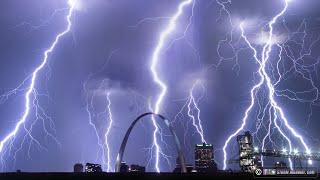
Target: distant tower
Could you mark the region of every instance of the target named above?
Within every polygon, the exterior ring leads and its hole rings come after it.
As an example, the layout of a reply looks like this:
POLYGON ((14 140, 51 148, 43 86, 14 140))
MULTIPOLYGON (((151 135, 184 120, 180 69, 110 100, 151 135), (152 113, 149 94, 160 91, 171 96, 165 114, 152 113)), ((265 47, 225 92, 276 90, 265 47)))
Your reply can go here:
POLYGON ((197 144, 195 147, 195 168, 197 171, 198 172, 208 173, 209 172, 215 172, 217 171, 217 167, 215 161, 214 162, 213 146, 210 144, 202 143, 204 144, 197 144))
POLYGON ((129 172, 129 166, 125 163, 127 162, 121 162, 120 169, 120 173, 125 173, 129 172))
POLYGON ((74 165, 74 172, 77 173, 82 173, 84 169, 83 165, 80 163, 78 163, 74 165))
POLYGON ((245 135, 239 135, 237 136, 237 140, 239 147, 239 161, 241 170, 245 172, 252 172, 258 168, 256 167, 261 167, 261 163, 260 158, 259 156, 253 156, 254 151, 258 151, 258 149, 255 150, 253 147, 253 141, 252 136, 249 131, 247 131, 243 134, 245 135))
POLYGON ((98 164, 86 163, 85 170, 85 172, 89 173, 102 172, 102 169, 100 164, 98 164))

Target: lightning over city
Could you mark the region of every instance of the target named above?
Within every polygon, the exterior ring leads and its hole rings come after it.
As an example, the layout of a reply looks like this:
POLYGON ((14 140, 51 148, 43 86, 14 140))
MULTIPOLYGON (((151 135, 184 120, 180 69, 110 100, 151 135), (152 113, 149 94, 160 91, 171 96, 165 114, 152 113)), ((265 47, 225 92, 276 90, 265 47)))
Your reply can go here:
MULTIPOLYGON (((305 140, 290 123, 283 110, 275 99, 275 85, 272 81, 267 71, 267 64, 270 59, 273 46, 278 42, 275 39, 275 29, 274 27, 278 20, 280 18, 286 13, 288 8, 290 4, 290 0, 284 0, 284 5, 283 9, 270 20, 267 25, 268 30, 266 34, 264 45, 263 44, 260 56, 258 50, 252 44, 249 40, 245 32, 246 22, 241 22, 239 26, 241 32, 241 36, 245 42, 252 51, 254 59, 259 65, 259 69, 256 74, 259 74, 260 80, 254 86, 251 90, 251 102, 249 106, 246 110, 240 128, 228 137, 223 147, 224 158, 223 165, 223 169, 227 169, 227 153, 226 149, 231 139, 240 133, 245 127, 247 123, 249 115, 255 105, 256 100, 255 99, 257 92, 265 84, 268 91, 267 95, 268 103, 264 109, 268 109, 269 119, 269 125, 267 133, 264 137, 262 143, 261 150, 265 152, 265 141, 268 136, 271 136, 271 127, 272 123, 273 123, 281 135, 285 138, 288 143, 289 149, 289 154, 291 154, 293 150, 292 147, 292 140, 283 132, 282 127, 278 126, 278 121, 282 120, 285 126, 294 137, 298 139, 303 147, 306 154, 311 154, 311 151, 307 144, 305 140)), ((282 47, 279 44, 276 46, 280 47, 279 56, 279 60, 281 60, 282 47)), ((291 159, 289 158, 290 169, 294 168, 293 167, 291 159)), ((280 73, 279 75, 279 79, 283 79, 280 73)), ((261 159, 263 167, 263 155, 261 159)), ((283 152, 286 153, 285 147, 283 152)), ((280 69, 277 69, 278 74, 280 69)), ((311 163, 310 159, 308 162, 311 163)), ((278 80, 276 84, 280 81, 278 80)))
POLYGON ((109 145, 110 146, 108 141, 110 132, 112 127, 113 121, 111 106, 111 98, 110 100, 111 93, 109 92, 107 92, 107 103, 108 101, 107 109, 109 118, 109 122, 106 133, 105 134, 105 143, 107 151, 107 168, 108 166, 107 171, 109 172, 113 171, 111 165, 111 160, 110 149, 109 145))
POLYGON ((319 0, 137 0, 114 1, 110 0, 40 0, 2 0, 0 4, 0 164, 0 179, 100 179, 164 178, 213 179, 217 177, 236 178, 319 178, 320 156, 319 120, 320 114, 320 23, 319 0))
MULTIPOLYGON (((197 134, 198 134, 201 141, 202 142, 206 143, 205 136, 202 123, 201 117, 201 110, 199 106, 199 100, 200 102, 203 98, 205 91, 205 87, 202 83, 201 80, 196 80, 192 85, 192 86, 189 91, 188 96, 185 101, 185 103, 176 115, 172 123, 176 123, 176 121, 182 121, 183 124, 188 124, 189 121, 184 123, 185 119, 184 112, 190 120, 193 127, 196 133, 197 134), (200 97, 197 97, 195 94, 200 88, 201 92, 200 97)), ((189 132, 189 128, 185 128, 184 131, 185 129, 184 137, 189 132)))
MULTIPOLYGON (((176 13, 170 18, 169 23, 161 33, 159 37, 159 40, 157 45, 153 52, 152 57, 151 63, 150 70, 152 74, 154 82, 160 87, 161 91, 156 100, 154 108, 153 108, 155 113, 157 114, 160 112, 160 108, 167 92, 167 86, 159 76, 159 72, 157 70, 157 66, 160 60, 161 51, 162 51, 169 36, 175 29, 176 28, 176 24, 180 16, 182 16, 185 8, 193 3, 193 0, 186 0, 180 3, 176 13)), ((155 119, 154 120, 154 116, 152 120, 155 128, 153 136, 153 145, 155 148, 155 168, 157 172, 160 172, 160 168, 159 161, 161 151, 157 138, 158 131, 158 126, 155 119)))

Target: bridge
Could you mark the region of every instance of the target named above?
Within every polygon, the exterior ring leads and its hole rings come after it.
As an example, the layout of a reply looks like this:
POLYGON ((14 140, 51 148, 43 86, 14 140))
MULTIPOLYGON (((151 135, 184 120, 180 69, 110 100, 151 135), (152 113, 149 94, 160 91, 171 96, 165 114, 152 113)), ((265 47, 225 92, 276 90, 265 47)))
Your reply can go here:
POLYGON ((305 160, 309 162, 312 161, 320 161, 320 153, 314 153, 300 152, 296 150, 289 152, 285 149, 281 150, 268 150, 266 149, 260 150, 256 147, 253 147, 253 141, 252 136, 249 131, 248 131, 241 135, 237 136, 237 140, 239 149, 239 154, 236 156, 239 158, 233 158, 228 161, 229 164, 239 163, 239 165, 242 171, 247 172, 252 172, 259 167, 261 167, 261 157, 274 157, 294 160, 294 162, 297 161, 300 163, 300 167, 302 167, 301 162, 303 160, 305 160))
POLYGON ((320 153, 310 153, 300 152, 294 151, 290 153, 288 151, 284 150, 279 151, 277 150, 263 150, 261 151, 257 150, 252 153, 251 156, 260 156, 275 157, 288 158, 292 159, 307 160, 320 161, 320 153))

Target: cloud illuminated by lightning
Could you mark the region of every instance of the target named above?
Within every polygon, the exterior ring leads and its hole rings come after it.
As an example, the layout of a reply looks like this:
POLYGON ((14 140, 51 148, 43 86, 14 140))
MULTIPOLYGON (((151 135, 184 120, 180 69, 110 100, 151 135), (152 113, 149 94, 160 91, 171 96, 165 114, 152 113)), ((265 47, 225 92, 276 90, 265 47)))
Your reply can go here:
MULTIPOLYGON (((179 18, 183 13, 184 8, 188 6, 193 3, 193 0, 183 0, 179 5, 178 9, 174 15, 170 19, 169 23, 161 33, 156 47, 154 51, 153 51, 150 69, 152 73, 154 82, 160 87, 161 91, 158 97, 157 98, 154 108, 153 108, 155 113, 159 113, 163 100, 167 92, 167 88, 166 84, 162 81, 157 70, 158 65, 160 58, 161 53, 168 38, 171 33, 175 31, 177 21, 179 18)), ((159 155, 161 150, 157 140, 157 136, 159 129, 155 119, 152 117, 153 124, 155 128, 153 135, 153 145, 155 148, 156 153, 155 164, 155 168, 157 172, 160 172, 159 159, 159 155)))
POLYGON ((63 31, 56 36, 53 42, 47 50, 45 50, 43 58, 40 65, 35 68, 31 75, 30 75, 15 89, 10 92, 12 92, 21 91, 20 87, 23 85, 30 79, 30 83, 26 89, 25 87, 26 92, 24 96, 25 101, 24 106, 24 112, 23 112, 21 117, 16 124, 14 129, 1 140, 0 145, 0 154, 4 152, 3 151, 5 147, 5 145, 9 143, 9 141, 14 139, 21 128, 24 128, 30 136, 32 138, 29 131, 26 129, 25 124, 30 113, 30 111, 33 105, 36 105, 33 103, 37 103, 37 97, 38 95, 35 86, 36 86, 36 82, 38 78, 38 75, 45 66, 47 64, 49 56, 54 50, 56 46, 59 42, 61 38, 67 34, 71 29, 72 24, 71 19, 72 16, 74 11, 75 0, 71 1, 68 1, 69 9, 67 17, 66 15, 67 26, 64 31, 63 31), (32 95, 34 99, 33 101, 32 99, 32 95))

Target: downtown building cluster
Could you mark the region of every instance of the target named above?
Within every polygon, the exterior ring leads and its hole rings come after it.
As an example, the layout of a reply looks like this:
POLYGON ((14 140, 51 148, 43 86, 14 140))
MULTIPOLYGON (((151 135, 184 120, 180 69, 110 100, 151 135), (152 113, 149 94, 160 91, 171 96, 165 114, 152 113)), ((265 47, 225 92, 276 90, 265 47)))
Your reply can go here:
MULTIPOLYGON (((194 156, 195 160, 194 165, 187 165, 187 172, 190 173, 215 173, 217 170, 217 166, 214 159, 214 150, 212 144, 208 144, 204 143, 203 144, 199 144, 195 145, 194 156)), ((84 168, 82 163, 78 163, 74 165, 74 172, 77 173, 83 173, 81 172, 90 173, 96 173, 103 172, 100 164, 86 163, 84 168)), ((142 173, 146 172, 146 168, 137 164, 127 165, 126 162, 122 162, 120 168, 120 173, 142 173)), ((177 158, 175 170, 174 168, 173 173, 180 173, 181 171, 181 165, 179 159, 177 158)))

